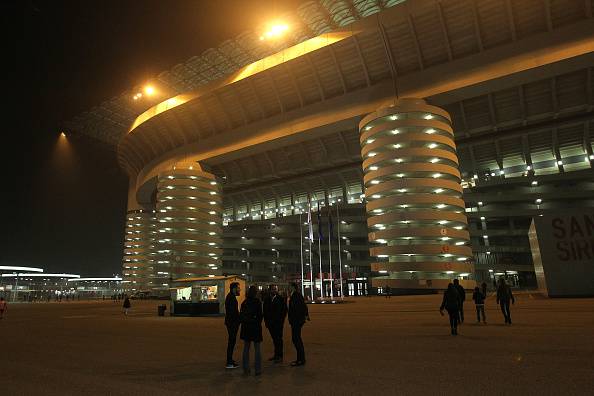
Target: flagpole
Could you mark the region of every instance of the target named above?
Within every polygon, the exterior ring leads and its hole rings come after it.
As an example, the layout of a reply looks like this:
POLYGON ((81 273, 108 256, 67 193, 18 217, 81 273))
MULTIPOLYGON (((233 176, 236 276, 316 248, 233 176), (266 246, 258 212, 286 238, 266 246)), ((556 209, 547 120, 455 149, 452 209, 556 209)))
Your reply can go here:
POLYGON ((341 299, 343 299, 344 298, 343 289, 342 266, 341 258, 342 254, 341 245, 340 226, 341 226, 339 211, 339 202, 337 205, 337 225, 338 249, 339 271, 340 285, 340 289, 341 299))
POLYGON ((320 297, 322 300, 324 296, 323 285, 323 276, 322 265, 321 244, 321 216, 320 212, 319 201, 318 202, 318 244, 319 254, 320 282, 320 297))
POLYGON ((333 282, 332 261, 332 253, 331 242, 332 234, 331 213, 331 206, 329 206, 328 209, 328 217, 329 223, 328 236, 329 258, 329 272, 331 291, 331 299, 333 300, 334 296, 333 289, 333 282))
POLYGON ((311 216, 311 203, 308 198, 308 222, 309 234, 308 238, 309 244, 309 251, 310 281, 310 287, 311 301, 314 302, 314 290, 313 275, 312 252, 313 229, 312 221, 311 216))
POLYGON ((301 270, 301 285, 302 295, 304 295, 304 271, 303 250, 303 242, 302 221, 302 215, 301 212, 299 217, 300 237, 300 250, 301 270))

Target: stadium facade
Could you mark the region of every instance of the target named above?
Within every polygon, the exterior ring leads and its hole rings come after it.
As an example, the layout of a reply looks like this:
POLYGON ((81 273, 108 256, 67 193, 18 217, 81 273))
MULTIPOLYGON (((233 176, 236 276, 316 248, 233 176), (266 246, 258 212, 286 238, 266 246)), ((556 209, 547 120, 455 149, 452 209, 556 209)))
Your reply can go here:
POLYGON ((254 283, 306 280, 306 286, 316 284, 315 293, 357 295, 390 287, 409 292, 425 292, 443 288, 454 277, 467 286, 503 275, 517 286, 534 286, 535 280, 527 233, 532 218, 561 208, 594 208, 594 112, 594 43, 593 2, 580 0, 520 1, 507 0, 393 1, 322 0, 304 2, 294 15, 287 15, 291 36, 279 42, 261 42, 256 34, 249 31, 159 75, 155 81, 160 98, 134 102, 128 92, 78 117, 69 124, 71 130, 90 135, 116 146, 120 165, 131 176, 122 273, 133 290, 165 292, 174 278, 240 274, 254 283))

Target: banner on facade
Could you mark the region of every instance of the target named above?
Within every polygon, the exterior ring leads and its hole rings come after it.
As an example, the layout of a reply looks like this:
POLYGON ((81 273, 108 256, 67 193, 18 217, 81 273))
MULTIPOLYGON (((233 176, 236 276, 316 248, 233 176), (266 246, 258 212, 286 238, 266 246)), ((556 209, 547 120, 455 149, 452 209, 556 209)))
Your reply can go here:
POLYGON ((581 297, 594 296, 594 208, 585 208, 584 209, 567 212, 553 213, 534 218, 530 227, 529 236, 536 277, 540 291, 551 297, 581 297))

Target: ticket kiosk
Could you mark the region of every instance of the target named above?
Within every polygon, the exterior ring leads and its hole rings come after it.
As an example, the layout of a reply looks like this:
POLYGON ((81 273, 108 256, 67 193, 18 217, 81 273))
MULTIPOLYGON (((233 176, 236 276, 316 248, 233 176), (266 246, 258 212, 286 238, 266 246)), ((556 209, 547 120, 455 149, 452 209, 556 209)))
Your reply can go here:
POLYGON ((245 293, 245 279, 239 276, 216 276, 212 277, 186 278, 174 280, 171 290, 171 305, 170 314, 176 316, 200 316, 225 315, 225 298, 229 291, 231 283, 238 282, 242 293, 237 298, 239 305, 243 301, 245 293))

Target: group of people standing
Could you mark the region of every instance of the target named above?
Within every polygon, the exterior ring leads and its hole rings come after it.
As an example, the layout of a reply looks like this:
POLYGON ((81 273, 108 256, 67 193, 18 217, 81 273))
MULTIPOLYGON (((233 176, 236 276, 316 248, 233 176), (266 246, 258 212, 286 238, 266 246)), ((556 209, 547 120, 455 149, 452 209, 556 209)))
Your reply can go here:
POLYGON ((262 297, 263 301, 259 298, 256 286, 249 286, 245 299, 239 309, 237 298, 241 292, 239 283, 235 282, 230 285, 230 289, 225 301, 225 323, 228 334, 227 357, 226 368, 231 369, 238 368, 239 364, 233 359, 233 355, 238 331, 240 332, 240 339, 244 341, 242 365, 245 376, 250 374, 250 350, 253 343, 255 352, 255 375, 260 375, 262 370, 260 345, 263 340, 262 329, 262 320, 268 329, 274 345, 274 355, 267 360, 277 363, 282 363, 284 355, 283 346, 283 334, 285 319, 287 315, 291 328, 292 340, 297 352, 297 359, 290 366, 301 366, 305 364, 305 354, 303 342, 301 336, 301 330, 306 320, 310 320, 307 306, 295 283, 291 283, 289 287, 290 295, 288 305, 285 296, 280 294, 276 285, 271 285, 262 297))
MULTIPOLYGON (((447 289, 444 293, 440 311, 443 314, 444 308, 448 313, 452 335, 457 335, 458 325, 464 322, 464 303, 466 296, 465 289, 459 283, 459 279, 454 279, 453 283, 449 283, 447 289)), ((510 286, 506 284, 504 279, 500 277, 497 287, 496 301, 500 306, 506 324, 511 324, 510 302, 514 304, 515 300, 510 286)), ((487 294, 487 285, 483 281, 481 288, 475 287, 472 298, 475 304, 477 319, 477 323, 481 323, 481 316, 483 324, 486 324, 485 305, 485 301, 487 294)))

